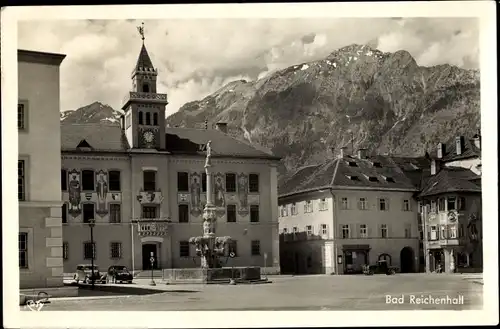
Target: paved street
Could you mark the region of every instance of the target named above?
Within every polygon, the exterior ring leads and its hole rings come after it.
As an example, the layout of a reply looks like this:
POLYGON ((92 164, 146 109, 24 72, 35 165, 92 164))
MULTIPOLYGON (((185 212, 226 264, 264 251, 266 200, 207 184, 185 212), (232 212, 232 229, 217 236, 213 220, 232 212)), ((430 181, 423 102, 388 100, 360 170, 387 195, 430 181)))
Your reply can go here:
MULTIPOLYGON (((153 294, 112 296, 69 299, 54 299, 44 307, 42 311, 59 311, 63 310, 82 311, 86 310, 97 311, 139 311, 226 310, 413 310, 448 310, 481 309, 483 287, 479 280, 458 275, 399 274, 394 276, 379 275, 369 276, 358 275, 354 276, 288 276, 270 277, 274 283, 254 285, 166 285, 159 282, 155 288, 160 291, 153 294), (463 295, 463 304, 459 305, 414 304, 410 303, 411 295, 436 298, 448 296, 452 299, 463 295), (387 295, 400 298, 403 294, 405 299, 403 304, 386 304, 387 295)), ((139 281, 135 286, 148 283, 139 281)), ((151 288, 145 284, 143 288, 151 288)))

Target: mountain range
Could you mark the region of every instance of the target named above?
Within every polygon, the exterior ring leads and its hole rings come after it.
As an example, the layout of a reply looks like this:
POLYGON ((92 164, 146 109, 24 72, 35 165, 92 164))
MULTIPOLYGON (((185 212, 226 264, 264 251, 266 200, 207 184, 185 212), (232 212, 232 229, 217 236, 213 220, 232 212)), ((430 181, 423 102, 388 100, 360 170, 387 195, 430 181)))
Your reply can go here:
MULTIPOLYGON (((445 142, 458 135, 468 136, 477 132, 480 126, 480 86, 478 70, 468 70, 445 64, 431 67, 419 66, 411 54, 403 50, 392 53, 379 51, 368 46, 354 44, 334 51, 324 59, 295 65, 268 75, 256 81, 233 81, 205 98, 185 104, 175 113, 167 118, 167 125, 182 127, 203 127, 206 119, 211 127, 221 121, 228 123, 228 133, 239 139, 268 148, 276 155, 283 157, 283 170, 292 171, 304 165, 319 163, 336 155, 340 148, 346 146, 351 150, 365 148, 371 153, 411 156, 423 155, 439 142, 445 142)), ((61 121, 75 123, 118 123, 117 117, 122 113, 104 105, 97 102, 74 111, 64 112, 61 121)))

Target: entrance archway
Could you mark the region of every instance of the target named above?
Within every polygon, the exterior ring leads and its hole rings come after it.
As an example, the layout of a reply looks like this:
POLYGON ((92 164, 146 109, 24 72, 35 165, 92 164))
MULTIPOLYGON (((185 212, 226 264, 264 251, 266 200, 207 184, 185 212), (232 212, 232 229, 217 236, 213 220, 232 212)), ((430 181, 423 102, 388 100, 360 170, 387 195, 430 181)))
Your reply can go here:
POLYGON ((414 272, 414 252, 412 248, 410 247, 405 247, 401 250, 400 255, 401 273, 409 273, 414 272))
POLYGON ((158 263, 157 256, 158 258, 157 248, 157 244, 151 243, 144 243, 146 244, 142 244, 142 264, 143 270, 151 270, 151 264, 150 260, 151 254, 152 253, 155 260, 153 263, 153 269, 157 269, 158 267, 158 263))

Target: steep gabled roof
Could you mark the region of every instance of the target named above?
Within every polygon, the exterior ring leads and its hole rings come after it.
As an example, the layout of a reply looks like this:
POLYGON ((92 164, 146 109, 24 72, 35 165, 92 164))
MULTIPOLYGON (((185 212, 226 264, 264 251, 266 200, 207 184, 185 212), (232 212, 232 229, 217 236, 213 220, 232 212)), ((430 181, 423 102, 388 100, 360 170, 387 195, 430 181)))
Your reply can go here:
POLYGON ((445 193, 456 192, 474 192, 481 193, 481 187, 478 181, 479 176, 473 172, 471 170, 459 167, 444 167, 435 175, 428 177, 425 182, 419 197, 423 197, 445 193))
POLYGON ((61 123, 61 149, 64 151, 73 151, 78 149, 84 141, 89 146, 82 146, 85 147, 90 147, 96 151, 125 152, 129 147, 126 139, 121 127, 116 125, 96 124, 67 124, 61 123))

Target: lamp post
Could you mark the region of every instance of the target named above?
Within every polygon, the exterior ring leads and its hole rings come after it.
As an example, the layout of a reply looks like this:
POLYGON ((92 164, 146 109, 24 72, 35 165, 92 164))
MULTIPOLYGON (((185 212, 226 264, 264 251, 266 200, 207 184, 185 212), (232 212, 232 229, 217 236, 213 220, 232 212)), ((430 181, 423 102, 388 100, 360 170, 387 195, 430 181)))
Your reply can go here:
POLYGON ((89 219, 90 235, 91 244, 92 248, 91 263, 91 279, 92 289, 94 289, 95 285, 94 270, 94 266, 95 248, 93 234, 93 229, 95 225, 95 219, 91 218, 93 219, 89 219))
POLYGON ((154 252, 151 252, 150 254, 151 258, 150 256, 151 268, 151 279, 150 286, 156 286, 156 284, 154 280, 153 273, 153 267, 155 259, 154 256, 154 252))

